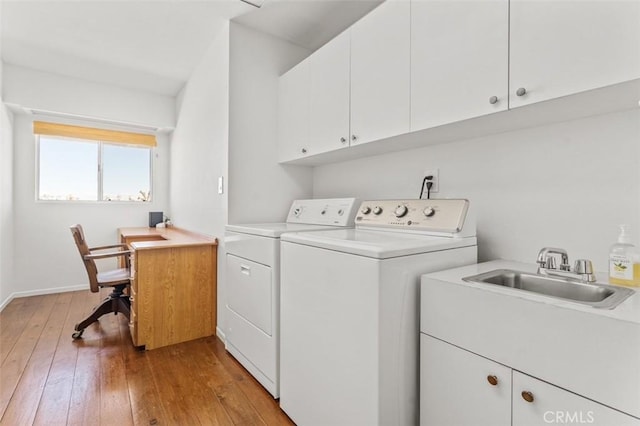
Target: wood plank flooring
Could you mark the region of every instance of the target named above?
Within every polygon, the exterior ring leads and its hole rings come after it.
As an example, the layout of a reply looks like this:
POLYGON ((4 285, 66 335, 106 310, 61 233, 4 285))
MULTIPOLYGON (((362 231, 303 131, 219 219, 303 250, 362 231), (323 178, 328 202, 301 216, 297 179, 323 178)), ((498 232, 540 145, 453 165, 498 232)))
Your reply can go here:
POLYGON ((0 313, 0 425, 199 425, 294 425, 278 404, 238 362, 225 351, 223 343, 214 336, 149 351, 139 351, 132 346, 127 320, 121 315, 106 315, 86 329, 82 339, 74 341, 71 337, 75 324, 85 317, 106 293, 92 294, 88 290, 15 299, 0 313))

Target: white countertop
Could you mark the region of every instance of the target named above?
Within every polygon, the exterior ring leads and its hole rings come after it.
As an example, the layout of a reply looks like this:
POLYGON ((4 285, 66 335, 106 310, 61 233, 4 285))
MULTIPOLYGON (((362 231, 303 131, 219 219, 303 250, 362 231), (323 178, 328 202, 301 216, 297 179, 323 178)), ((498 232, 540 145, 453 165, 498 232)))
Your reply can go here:
MULTIPOLYGON (((537 271, 537 265, 505 260, 496 260, 443 271, 433 273, 426 275, 431 279, 447 282, 458 285, 481 289, 492 292, 541 303, 574 310, 628 322, 640 325, 640 288, 628 287, 637 292, 613 309, 600 309, 578 303, 526 291, 490 284, 463 281, 462 278, 487 272, 498 269, 510 269, 533 273, 537 271)), ((597 273, 597 283, 609 285, 606 274, 597 273)))

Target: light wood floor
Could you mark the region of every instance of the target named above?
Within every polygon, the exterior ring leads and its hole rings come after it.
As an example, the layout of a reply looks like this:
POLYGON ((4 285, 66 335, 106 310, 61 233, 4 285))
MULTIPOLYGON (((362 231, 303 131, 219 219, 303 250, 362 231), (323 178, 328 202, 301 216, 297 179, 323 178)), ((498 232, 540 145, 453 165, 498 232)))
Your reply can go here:
POLYGON ((14 299, 0 314, 0 424, 5 425, 157 425, 293 425, 270 395, 224 349, 224 345, 214 336, 150 351, 139 351, 132 347, 126 319, 121 315, 107 315, 85 330, 82 340, 73 341, 71 337, 73 327, 99 302, 101 295, 82 291, 14 299))

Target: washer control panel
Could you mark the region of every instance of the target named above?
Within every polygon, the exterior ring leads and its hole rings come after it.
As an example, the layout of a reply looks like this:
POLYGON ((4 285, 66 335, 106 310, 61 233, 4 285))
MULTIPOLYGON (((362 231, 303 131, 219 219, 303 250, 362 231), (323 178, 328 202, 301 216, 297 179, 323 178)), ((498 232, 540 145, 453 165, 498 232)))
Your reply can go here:
POLYGON ((378 227, 410 230, 415 232, 426 231, 446 233, 456 233, 462 231, 469 207, 469 201, 465 199, 430 199, 428 200, 371 200, 362 202, 355 219, 356 227, 378 227))
POLYGON ((338 198, 334 199, 320 199, 294 200, 287 216, 287 223, 314 224, 321 225, 344 226, 353 226, 356 207, 356 198, 338 198))

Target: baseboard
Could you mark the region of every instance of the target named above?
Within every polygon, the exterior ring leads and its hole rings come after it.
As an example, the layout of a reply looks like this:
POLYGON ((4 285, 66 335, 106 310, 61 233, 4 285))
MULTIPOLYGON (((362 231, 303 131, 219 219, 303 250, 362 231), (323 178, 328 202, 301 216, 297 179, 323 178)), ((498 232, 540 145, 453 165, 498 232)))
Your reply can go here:
POLYGON ((65 287, 60 287, 45 289, 34 290, 19 292, 15 292, 8 296, 0 305, 0 311, 2 311, 13 299, 17 298, 33 296, 67 292, 83 290, 88 290, 87 284, 82 285, 71 286, 65 287))
POLYGON ((226 337, 223 331, 218 327, 216 327, 216 334, 219 339, 224 343, 226 342, 226 337))

